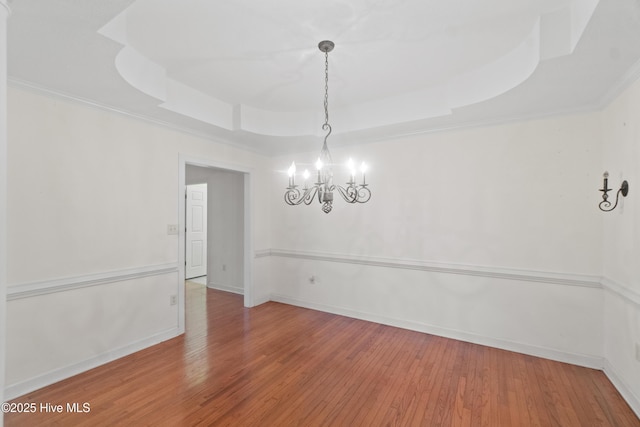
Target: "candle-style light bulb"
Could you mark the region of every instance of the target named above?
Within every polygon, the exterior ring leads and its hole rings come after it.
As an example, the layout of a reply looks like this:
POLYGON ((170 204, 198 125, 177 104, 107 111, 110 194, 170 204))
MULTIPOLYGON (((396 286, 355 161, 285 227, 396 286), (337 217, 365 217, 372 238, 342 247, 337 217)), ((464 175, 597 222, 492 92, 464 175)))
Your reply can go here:
POLYGON ((349 158, 347 164, 347 166, 350 172, 350 183, 356 182, 355 181, 355 177, 356 173, 355 164, 352 158, 349 158))
POLYGON ((365 185, 366 183, 365 176, 366 170, 367 172, 368 167, 364 161, 363 161, 360 166, 360 170, 362 174, 362 185, 365 185))
POLYGON ((310 173, 306 168, 303 173, 303 176, 305 180, 308 180, 309 176, 310 178, 310 173))
POLYGON ((295 185, 295 175, 296 169, 295 162, 292 162, 287 172, 288 172, 289 180, 289 187, 294 187, 295 185))

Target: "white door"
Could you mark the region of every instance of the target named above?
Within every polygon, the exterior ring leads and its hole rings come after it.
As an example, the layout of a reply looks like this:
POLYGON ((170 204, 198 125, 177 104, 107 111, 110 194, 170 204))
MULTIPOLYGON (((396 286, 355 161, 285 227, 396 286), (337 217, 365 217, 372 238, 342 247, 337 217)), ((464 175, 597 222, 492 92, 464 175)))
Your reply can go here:
POLYGON ((185 275, 186 279, 205 276, 207 272, 207 184, 187 185, 186 200, 186 266, 185 275))

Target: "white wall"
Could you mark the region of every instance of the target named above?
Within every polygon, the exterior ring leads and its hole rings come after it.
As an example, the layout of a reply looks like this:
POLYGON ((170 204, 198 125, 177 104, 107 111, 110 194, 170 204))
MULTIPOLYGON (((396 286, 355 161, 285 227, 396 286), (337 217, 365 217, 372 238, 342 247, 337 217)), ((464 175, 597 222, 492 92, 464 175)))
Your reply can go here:
MULTIPOLYGON (((168 305, 168 296, 177 291, 178 237, 166 235, 166 225, 178 223, 178 156, 183 154, 237 164, 251 170, 251 244, 256 253, 252 274, 257 301, 272 299, 594 367, 602 368, 638 413, 640 371, 634 352, 640 337, 640 266, 637 262, 640 241, 635 193, 639 152, 640 84, 636 84, 602 113, 583 114, 488 127, 422 135, 334 150, 334 160, 365 159, 372 167, 367 177, 374 195, 368 205, 348 205, 337 198, 333 213, 322 214, 319 205, 291 207, 282 202, 287 179, 284 171, 292 160, 313 162, 318 152, 270 159, 116 114, 14 88, 9 90, 8 215, 7 394, 7 399, 177 334, 177 309, 168 305), (628 178, 631 194, 617 211, 606 215, 597 210, 603 169, 611 171, 611 183, 628 178)), ((336 170, 336 182, 344 181, 336 170)))
MULTIPOLYGON (((9 9, 6 0, 0 0, 0 403, 5 401, 4 391, 5 385, 5 360, 6 326, 6 278, 7 242, 6 236, 7 230, 6 214, 7 206, 6 194, 7 186, 7 137, 6 133, 7 115, 6 93, 7 73, 6 63, 7 49, 7 25, 6 21, 9 13, 9 9)), ((3 418, 0 416, 0 427, 3 425, 3 418)))
POLYGON ((207 286, 240 294, 244 293, 243 285, 244 279, 243 269, 244 233, 243 213, 244 209, 244 177, 242 173, 194 166, 187 166, 186 175, 187 184, 206 183, 208 191, 207 208, 208 234, 207 239, 208 250, 207 255, 207 286))
MULTIPOLYGON (((638 81, 613 102, 603 113, 603 168, 610 172, 609 185, 617 190, 624 179, 628 180, 630 188, 628 196, 615 211, 602 215, 604 229, 603 262, 604 284, 606 288, 604 303, 604 327, 605 335, 604 352, 607 363, 605 371, 640 417, 640 361, 636 359, 636 347, 640 345, 640 177, 638 170, 640 166, 640 81, 638 81)), ((610 192, 610 197, 616 196, 610 192)))
MULTIPOLYGON (((369 162, 371 169, 367 176, 373 195, 367 205, 348 205, 339 199, 334 202, 334 211, 325 215, 316 202, 311 206, 286 206, 280 197, 273 197, 272 250, 267 254, 272 258, 274 299, 368 319, 594 367, 602 367, 603 317, 603 292, 600 286, 602 233, 597 191, 601 169, 601 130, 599 113, 593 113, 403 138, 333 151, 334 162, 345 161, 349 155, 369 162), (316 277, 315 285, 308 282, 311 275, 316 277)), ((274 169, 286 170, 293 157, 274 158, 274 169)), ((274 188, 283 191, 288 179, 283 172, 274 177, 274 188)), ((314 160, 318 152, 294 157, 297 163, 314 160)), ((333 182, 345 182, 339 175, 333 182)))
MULTIPOLYGON (((192 156, 240 165, 251 172, 255 194, 266 192, 265 159, 258 155, 115 113, 17 88, 9 88, 8 183, 8 240, 7 373, 7 397, 12 397, 173 336, 179 333, 178 307, 169 305, 169 296, 179 293, 178 236, 167 234, 167 225, 179 223, 179 177, 180 155, 192 156)), ((257 249, 268 248, 268 217, 261 214, 266 211, 263 197, 252 197, 252 205, 261 215, 252 216, 252 246, 257 249)), ((259 295, 269 292, 267 279, 254 274, 259 295)), ((255 268, 262 271, 268 260, 255 261, 255 268)))

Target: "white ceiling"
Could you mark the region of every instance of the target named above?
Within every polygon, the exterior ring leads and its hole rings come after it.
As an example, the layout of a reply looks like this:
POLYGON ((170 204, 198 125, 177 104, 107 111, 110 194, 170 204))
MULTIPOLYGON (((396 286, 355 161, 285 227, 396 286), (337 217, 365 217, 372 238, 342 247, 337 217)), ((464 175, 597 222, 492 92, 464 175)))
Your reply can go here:
POLYGON ((323 115, 324 77, 324 54, 317 49, 318 42, 327 38, 337 45, 329 55, 329 111, 333 132, 331 145, 349 144, 447 128, 497 122, 600 108, 640 75, 640 0, 326 0, 319 2, 296 0, 275 0, 219 2, 208 0, 12 0, 8 36, 8 73, 11 84, 38 88, 161 122, 268 154, 318 149, 323 115))

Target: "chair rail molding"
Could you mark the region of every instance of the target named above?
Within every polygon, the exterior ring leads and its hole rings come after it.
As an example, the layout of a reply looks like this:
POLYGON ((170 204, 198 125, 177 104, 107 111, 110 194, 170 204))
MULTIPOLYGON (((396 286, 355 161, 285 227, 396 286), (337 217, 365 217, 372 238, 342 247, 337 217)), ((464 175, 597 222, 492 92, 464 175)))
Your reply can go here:
POLYGON ((178 263, 169 263, 167 264, 143 266, 134 268, 79 276, 40 281, 10 285, 7 288, 7 300, 13 300, 83 288, 136 279, 151 276, 170 274, 178 272, 178 263))
POLYGON ((358 256, 335 253, 300 251, 273 248, 257 251, 253 254, 256 258, 269 257, 269 256, 329 262, 365 265, 375 267, 394 268, 460 275, 487 277, 499 279, 534 282, 540 282, 560 285, 586 287, 600 289, 602 278, 597 276, 525 270, 497 267, 435 262, 410 259, 377 257, 373 256, 358 256))
POLYGON ((601 283, 605 290, 615 294, 629 302, 636 305, 640 308, 640 293, 639 293, 627 285, 622 284, 617 282, 612 279, 603 276, 601 283))

